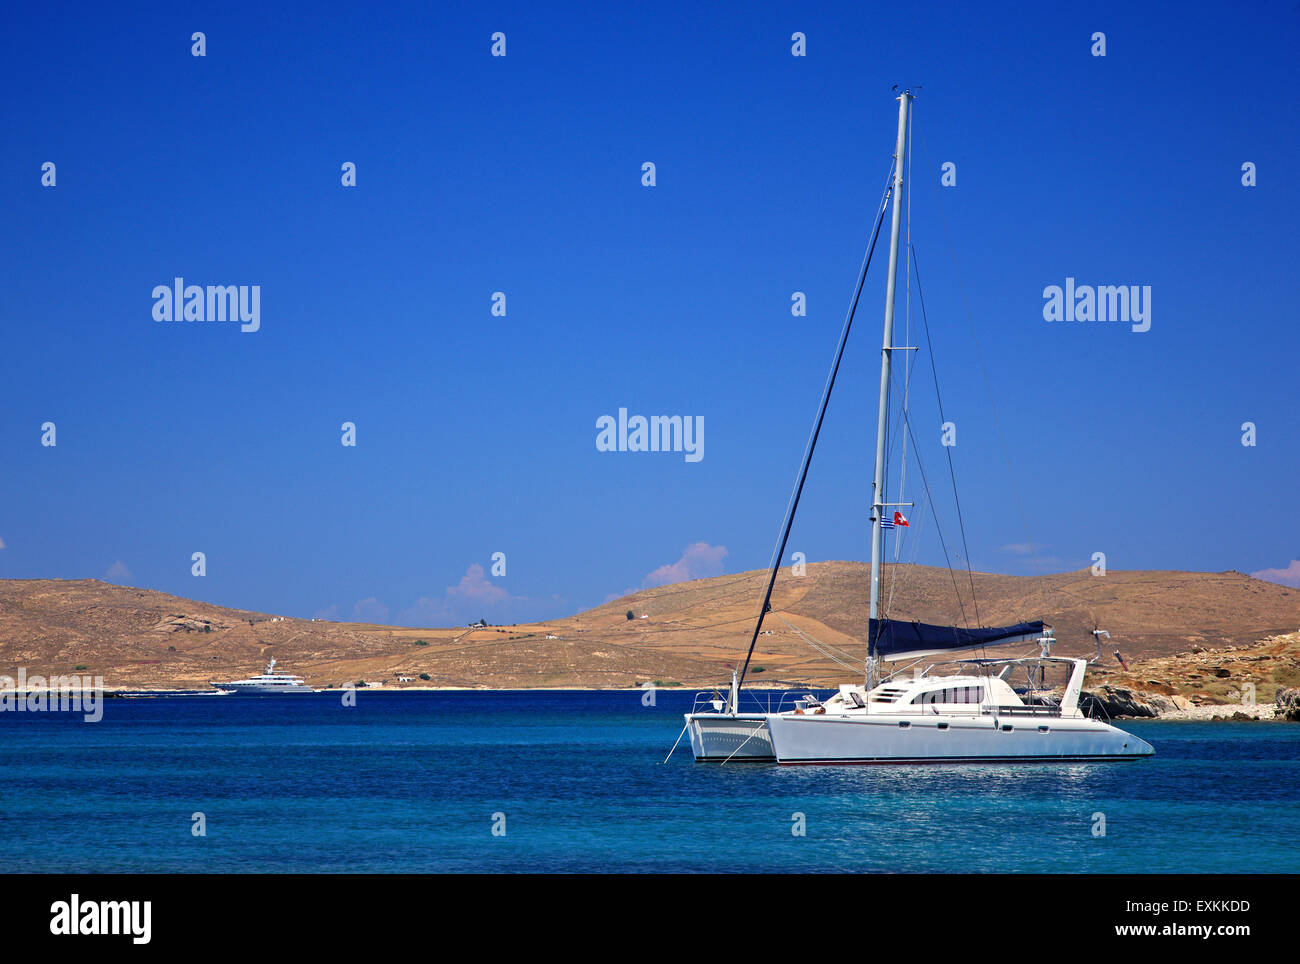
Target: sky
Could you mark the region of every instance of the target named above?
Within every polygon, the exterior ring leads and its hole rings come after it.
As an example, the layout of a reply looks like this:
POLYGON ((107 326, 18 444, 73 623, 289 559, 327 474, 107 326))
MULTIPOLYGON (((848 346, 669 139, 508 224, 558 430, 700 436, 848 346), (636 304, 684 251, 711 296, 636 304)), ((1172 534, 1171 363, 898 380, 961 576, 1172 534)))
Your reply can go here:
MULTIPOLYGON (((296 11, 245 3, 11 7, 0 43, 3 87, 0 448, 0 578, 98 578, 261 612, 422 625, 549 618, 592 607, 631 589, 767 566, 888 173, 896 129, 895 84, 915 89, 908 220, 933 349, 909 353, 912 442, 900 484, 901 431, 891 435, 891 496, 915 502, 913 526, 886 551, 907 561, 955 565, 1018 575, 1089 568, 1101 552, 1109 569, 1240 570, 1299 585, 1297 398, 1298 7, 1295 3, 1150 5, 794 4, 325 4, 296 11), (1118 322, 1046 321, 1044 290, 1067 280, 1149 290, 1149 330, 1118 322), (231 322, 155 321, 160 295, 179 276, 186 285, 258 287, 257 331, 231 322), (705 429, 697 453, 601 451, 597 421, 631 415, 678 415, 705 429), (931 360, 958 444, 942 447, 931 360), (948 454, 960 494, 965 541, 953 506, 948 454)), ((785 561, 866 560, 885 281, 883 240, 865 289, 785 561)), ((917 289, 901 273, 896 344, 926 345, 917 289)))

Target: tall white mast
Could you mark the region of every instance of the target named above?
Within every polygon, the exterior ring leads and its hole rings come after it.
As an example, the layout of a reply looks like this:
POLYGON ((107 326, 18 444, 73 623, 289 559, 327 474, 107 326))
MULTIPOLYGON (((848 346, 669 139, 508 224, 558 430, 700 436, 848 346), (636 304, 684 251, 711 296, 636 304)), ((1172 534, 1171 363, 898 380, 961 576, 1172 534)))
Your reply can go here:
MULTIPOLYGON (((891 232, 882 349, 876 454, 874 470, 872 511, 872 532, 869 618, 879 618, 880 572, 883 549, 882 513, 886 510, 884 495, 886 448, 887 408, 890 387, 896 281, 899 247, 902 195, 909 109, 912 96, 908 90, 899 95, 899 114, 892 194, 891 232)), ((875 651, 868 658, 868 686, 875 684, 875 651)))

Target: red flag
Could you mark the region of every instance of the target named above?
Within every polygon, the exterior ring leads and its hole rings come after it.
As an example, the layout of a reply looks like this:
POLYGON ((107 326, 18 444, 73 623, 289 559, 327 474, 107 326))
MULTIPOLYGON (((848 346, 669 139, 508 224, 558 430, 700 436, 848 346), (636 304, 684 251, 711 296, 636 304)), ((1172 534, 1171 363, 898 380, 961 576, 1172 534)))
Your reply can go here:
POLYGON ((896 526, 909 527, 908 520, 899 511, 895 511, 894 516, 894 523, 896 526))

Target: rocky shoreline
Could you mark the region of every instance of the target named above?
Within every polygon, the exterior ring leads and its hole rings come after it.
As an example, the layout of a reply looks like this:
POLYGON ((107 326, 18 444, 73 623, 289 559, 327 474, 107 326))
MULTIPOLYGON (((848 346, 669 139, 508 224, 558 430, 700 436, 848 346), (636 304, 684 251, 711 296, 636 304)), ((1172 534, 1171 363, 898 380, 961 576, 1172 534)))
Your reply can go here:
POLYGON ((1183 720, 1265 720, 1300 721, 1300 631, 1261 638, 1251 644, 1211 649, 1198 644, 1185 651, 1166 656, 1109 663, 1103 659, 1089 669, 1090 685, 1081 696, 1080 707, 1100 718, 1183 720))
POLYGON ((1209 704, 1196 704, 1183 697, 1146 692, 1108 684, 1091 691, 1086 690, 1081 694, 1080 705, 1086 715, 1119 719, 1144 719, 1210 721, 1253 721, 1272 720, 1300 722, 1300 689, 1284 688, 1278 691, 1273 702, 1209 704))

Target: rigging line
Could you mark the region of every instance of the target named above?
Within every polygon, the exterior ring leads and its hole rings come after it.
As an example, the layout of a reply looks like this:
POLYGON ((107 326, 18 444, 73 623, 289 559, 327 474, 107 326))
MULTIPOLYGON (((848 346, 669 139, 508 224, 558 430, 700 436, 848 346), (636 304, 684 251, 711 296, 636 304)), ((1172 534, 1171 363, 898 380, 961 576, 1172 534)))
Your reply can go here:
MULTIPOLYGON (((1028 522, 1012 465, 1006 440, 999 418, 983 353, 976 331, 969 302, 959 271, 951 234, 937 186, 932 184, 954 268, 955 277, 976 348, 977 355, 1007 468, 1012 488, 1035 570, 1039 571, 1039 564, 1034 544, 1029 532, 1028 522)), ((922 132, 922 147, 927 156, 927 166, 930 162, 928 147, 922 132)))
MULTIPOLYGON (((905 201, 906 219, 905 270, 905 346, 911 346, 912 341, 911 282, 910 258, 912 254, 911 231, 912 202, 911 197, 911 178, 914 152, 909 152, 906 159, 908 164, 905 201)), ((898 586, 900 557, 904 541, 901 531, 895 530, 893 562, 889 577, 889 588, 885 611, 886 619, 892 606, 892 599, 898 586)), ((907 434, 900 433, 899 487, 896 499, 901 503, 906 501, 907 461, 907 434)), ((907 411, 910 401, 910 377, 916 361, 914 354, 908 350, 905 354, 901 415, 907 411)), ((911 143, 914 109, 908 116, 908 139, 911 143)), ((918 540, 911 540, 911 547, 914 560, 919 544, 918 540)), ((892 441, 887 446, 892 451, 892 441)), ((886 439, 892 439, 891 431, 886 439)))
POLYGON ((909 526, 905 528, 896 528, 892 530, 894 536, 896 549, 894 562, 889 564, 889 589, 885 605, 884 615, 887 619, 892 608, 892 599, 897 591, 905 587, 907 580, 906 565, 914 564, 919 553, 920 539, 924 531, 926 502, 915 502, 909 526), (906 563, 899 561, 900 551, 905 544, 910 554, 906 563))
POLYGON ((913 526, 908 526, 908 541, 910 555, 905 563, 898 564, 902 574, 895 580, 891 575, 891 585, 885 608, 885 615, 887 619, 892 609, 892 601, 896 585, 900 592, 905 592, 915 571, 919 554, 921 536, 925 530, 927 514, 927 505, 918 505, 913 526), (913 534, 912 528, 916 530, 913 534))
MULTIPOLYGON (((957 512, 970 589, 977 623, 980 621, 977 597, 974 584, 966 533, 952 457, 952 446, 944 445, 945 449, 957 512)), ((946 423, 937 373, 937 368, 923 295, 923 288, 919 273, 919 263, 913 250, 911 260, 912 266, 916 274, 918 299, 922 313, 928 351, 935 387, 940 418, 942 423, 946 423)))
POLYGON ((689 720, 684 726, 676 741, 674 743, 663 763, 666 764, 679 744, 683 735, 685 735, 686 731, 689 726, 689 720))
MULTIPOLYGON (((915 151, 907 154, 906 211, 907 221, 906 234, 905 267, 905 346, 912 345, 911 274, 908 265, 913 253, 911 238, 911 224, 912 204, 911 193, 912 173, 915 151)), ((886 613, 892 608, 892 599, 899 580, 899 561, 904 542, 903 533, 896 529, 894 564, 890 576, 890 585, 886 613)), ((910 379, 913 368, 916 363, 915 352, 905 352, 904 379, 902 406, 905 414, 910 402, 910 379)), ((898 502, 906 502, 905 490, 907 474, 907 437, 904 433, 901 447, 899 491, 897 497, 898 502)), ((908 114, 908 143, 912 143, 915 107, 908 114)), ((913 562, 919 551, 919 539, 909 540, 913 562)))
POLYGON ((834 653, 853 663, 854 668, 859 668, 862 662, 852 653, 828 643, 818 640, 791 623, 779 611, 774 609, 772 613, 791 630, 814 646, 828 655, 834 653))
MULTIPOLYGON (((979 341, 969 301, 958 269, 955 248, 938 187, 932 183, 932 188, 934 192, 954 268, 954 272, 971 332, 989 400, 1017 507, 1036 574, 1041 572, 1041 566, 1029 528, 1023 502, 1009 454, 1009 450, 999 417, 981 345, 979 341)), ((1094 626, 1099 625, 1096 612, 1087 600, 1070 592, 1062 587, 1056 587, 1055 591, 1080 604, 1087 613, 1094 626)), ((1043 608, 1047 609, 1047 588, 1039 588, 1039 594, 1043 601, 1043 608)), ((929 165, 928 145, 922 132, 922 148, 926 153, 929 165)))
MULTIPOLYGON (((893 434, 901 429, 902 416, 908 409, 909 388, 911 371, 916 361, 916 352, 907 352, 908 356, 904 363, 904 383, 902 408, 892 430, 887 434, 887 438, 892 440, 893 434)), ((906 476, 907 436, 902 434, 900 466, 900 490, 897 497, 900 503, 906 501, 903 490, 905 486, 906 476)), ((898 563, 902 542, 900 535, 895 542, 894 564, 898 563)), ((897 570, 891 568, 890 583, 890 594, 892 598, 897 570)), ((889 441, 889 451, 893 451, 893 442, 889 441)), ((909 323, 908 328, 908 344, 911 340, 909 323)), ((891 376, 891 390, 895 387, 891 376)))
POLYGON ((769 609, 772 592, 792 527, 800 496, 805 483, 815 445, 821 429, 830 397, 875 248, 891 193, 895 162, 891 160, 889 174, 869 246, 864 257, 829 376, 825 386, 813 430, 808 442, 797 483, 788 506, 782 534, 774 554, 764 599, 757 618, 749 647, 737 683, 737 691, 744 680, 762 626, 764 615, 769 609))
POLYGON ((807 634, 789 622, 778 612, 774 610, 773 614, 818 653, 840 666, 856 673, 862 669, 862 662, 854 658, 853 655, 822 642, 807 634), (843 655, 843 659, 838 657, 843 655))
MULTIPOLYGON (((944 555, 945 563, 954 587, 954 593, 960 609, 962 621, 967 629, 971 628, 951 561, 943 534, 937 507, 924 470, 924 464, 910 424, 908 413, 903 411, 900 420, 907 433, 911 438, 916 463, 921 475, 926 498, 926 503, 934 519, 936 530, 944 555)), ((891 388, 896 388, 892 383, 893 379, 891 374, 891 388)))
MULTIPOLYGON (((907 160, 905 208, 906 213, 905 284, 905 325, 904 346, 911 346, 911 325, 912 321, 910 295, 911 287, 911 274, 909 268, 908 259, 911 248, 911 185, 913 152, 908 152, 907 160)), ((906 477, 907 439, 904 435, 901 447, 899 487, 896 500, 902 502, 906 501, 905 491, 906 477)), ((903 409, 906 410, 910 399, 910 378, 913 361, 910 352, 904 352, 908 362, 904 365, 904 382, 902 402, 903 409)), ((908 113, 908 144, 912 139, 912 126, 915 111, 913 107, 908 113)), ((896 540, 894 546, 894 558, 896 564, 901 548, 901 540, 896 540)))
MULTIPOLYGON (((898 544, 907 543, 910 555, 906 562, 889 564, 889 592, 884 604, 884 618, 891 618, 894 594, 905 590, 911 576, 917 566, 917 560, 920 553, 920 539, 926 530, 926 516, 927 510, 935 520, 935 526, 939 525, 939 516, 934 506, 927 500, 914 503, 915 511, 906 530, 894 529, 893 534, 898 544)), ((918 466, 920 463, 919 450, 917 456, 918 466)))
MULTIPOLYGON (((951 566, 951 562, 933 498, 928 482, 923 463, 918 453, 916 461, 920 472, 924 489, 935 517, 936 531, 938 535, 944 555, 946 564, 952 580, 963 622, 967 629, 971 628, 956 580, 956 576, 951 566)), ((908 435, 912 437, 913 449, 916 450, 917 446, 909 419, 904 414, 904 424, 908 435)))
POLYGON ((911 662, 889 673, 887 677, 881 682, 886 682, 898 675, 920 664, 928 657, 923 656, 915 659, 911 662))
POLYGON ((766 722, 764 725, 759 727, 755 727, 748 737, 725 759, 724 759, 720 765, 724 765, 730 761, 743 747, 759 733, 766 729, 766 722))

